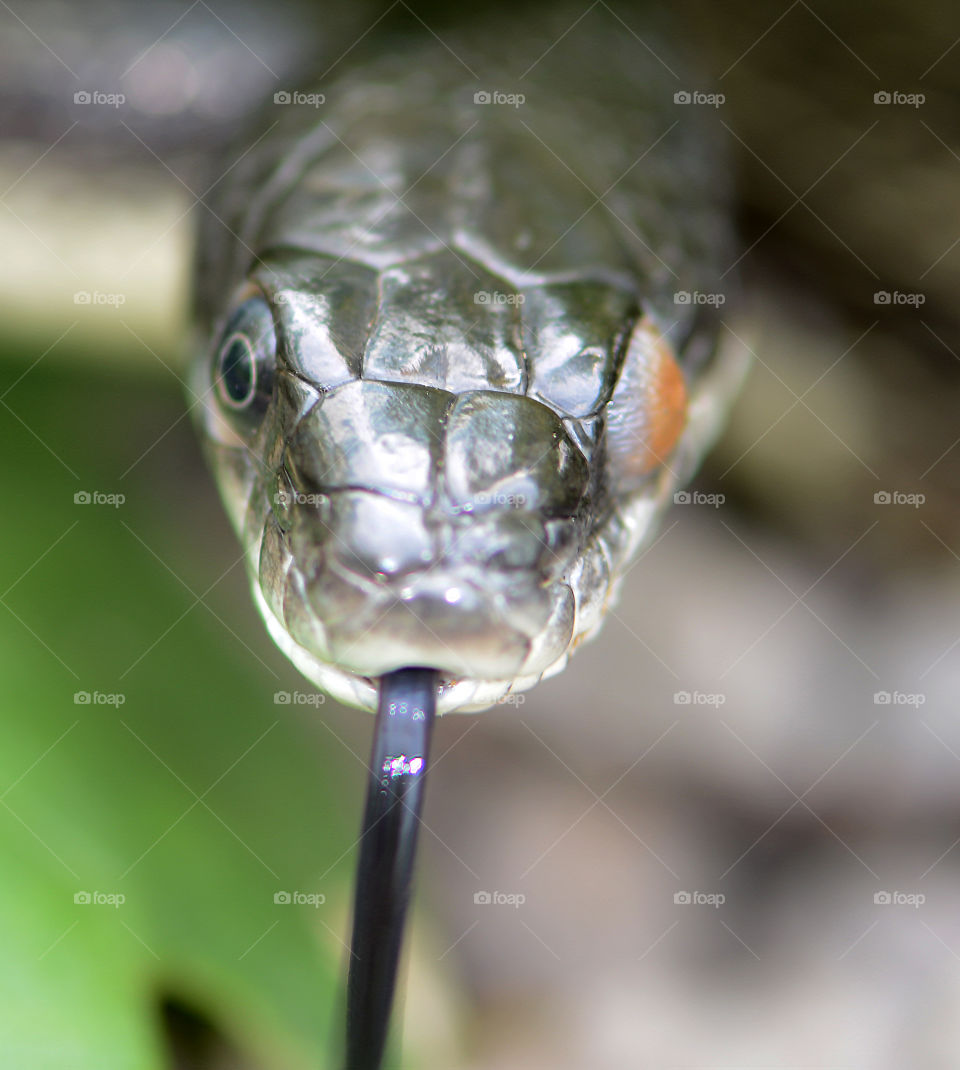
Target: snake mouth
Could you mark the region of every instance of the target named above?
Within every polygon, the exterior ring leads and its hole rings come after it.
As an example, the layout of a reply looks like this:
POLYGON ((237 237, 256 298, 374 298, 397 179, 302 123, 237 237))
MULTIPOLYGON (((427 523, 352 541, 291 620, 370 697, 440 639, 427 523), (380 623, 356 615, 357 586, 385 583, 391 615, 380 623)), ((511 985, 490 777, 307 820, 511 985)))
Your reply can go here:
MULTIPOLYGON (((254 599, 273 641, 304 676, 339 702, 372 712, 376 710, 379 690, 378 678, 371 674, 351 671, 322 657, 296 639, 268 602, 258 581, 254 580, 252 590, 254 599)), ((437 714, 441 715, 454 712, 473 713, 480 712, 500 703, 515 703, 519 693, 529 689, 541 680, 562 671, 566 664, 567 654, 565 649, 561 656, 541 672, 496 679, 479 679, 446 671, 439 671, 437 714)))
POLYGON ((356 553, 333 529, 310 515, 285 534, 272 516, 267 522, 260 553, 258 584, 275 618, 295 643, 316 658, 362 677, 376 677, 410 664, 429 664, 450 678, 489 681, 541 673, 563 654, 571 639, 575 615, 572 591, 562 579, 543 582, 539 572, 497 567, 446 554, 392 574, 362 568, 356 553))

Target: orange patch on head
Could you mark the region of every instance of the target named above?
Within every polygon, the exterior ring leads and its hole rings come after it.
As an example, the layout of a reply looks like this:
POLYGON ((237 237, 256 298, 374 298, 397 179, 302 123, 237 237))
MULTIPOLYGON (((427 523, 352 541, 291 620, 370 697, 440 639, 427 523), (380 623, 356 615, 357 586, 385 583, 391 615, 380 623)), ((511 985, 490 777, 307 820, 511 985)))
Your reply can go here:
POLYGON ((681 436, 686 424, 688 398, 684 377, 669 345, 659 331, 647 318, 637 324, 630 341, 621 374, 607 409, 607 454, 614 486, 628 489, 667 461, 681 436))
POLYGON ((649 417, 647 454, 650 467, 663 462, 673 450, 683 431, 686 423, 687 395, 685 380, 670 348, 663 338, 659 337, 656 343, 647 401, 649 417))

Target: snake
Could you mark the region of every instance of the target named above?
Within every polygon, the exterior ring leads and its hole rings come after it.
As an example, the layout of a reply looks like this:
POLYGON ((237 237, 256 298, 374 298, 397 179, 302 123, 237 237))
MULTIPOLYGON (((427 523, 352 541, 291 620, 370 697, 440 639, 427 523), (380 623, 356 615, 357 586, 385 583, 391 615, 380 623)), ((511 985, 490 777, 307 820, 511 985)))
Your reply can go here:
MULTIPOLYGON (((278 91, 204 201, 195 278, 196 330, 192 379, 202 443, 241 546, 255 603, 277 645, 310 681, 345 704, 379 712, 365 834, 376 828, 426 763, 425 740, 392 746, 384 733, 439 714, 481 712, 563 670, 572 652, 598 632, 627 572, 718 433, 748 363, 742 350, 720 343, 732 248, 729 167, 715 114, 652 26, 641 35, 611 16, 577 27, 582 12, 563 6, 504 24, 503 12, 443 39, 421 26, 375 35, 304 92, 278 91)), ((387 961, 354 983, 351 1067, 379 1065, 408 879, 413 828, 361 856, 353 946, 378 954, 368 928, 389 913, 387 961), (401 869, 370 899, 386 858, 401 869), (364 1055, 356 1035, 378 1034, 364 1055)))
MULTIPOLYGON (((562 42, 520 82, 503 49, 490 43, 483 83, 460 61, 418 41, 355 66, 323 88, 323 105, 276 104, 270 131, 220 185, 202 224, 197 289, 201 343, 194 367, 202 436, 228 513, 244 546, 253 596, 274 640, 306 676, 341 702, 373 710, 379 676, 407 665, 431 665, 441 673, 439 713, 480 711, 562 669, 570 653, 597 631, 628 566, 709 445, 741 373, 737 357, 721 359, 716 308, 693 299, 721 293, 730 240, 715 130, 690 106, 674 105, 675 81, 664 64, 613 22, 605 40, 591 27, 588 51, 605 62, 567 71, 562 42)), ((520 63, 550 48, 564 19, 538 21, 524 41, 520 63)))

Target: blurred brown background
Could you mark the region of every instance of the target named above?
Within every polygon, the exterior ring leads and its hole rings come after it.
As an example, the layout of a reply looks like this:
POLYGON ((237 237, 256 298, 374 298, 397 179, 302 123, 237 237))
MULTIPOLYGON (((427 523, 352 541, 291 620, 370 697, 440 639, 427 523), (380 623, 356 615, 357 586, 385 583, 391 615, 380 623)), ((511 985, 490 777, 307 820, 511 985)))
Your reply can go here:
MULTIPOLYGON (((636 564, 600 639, 518 705, 440 723, 429 790, 406 1013, 409 1065, 497 1070, 591 1068, 949 1068, 960 1062, 960 893, 960 608, 960 336, 960 10, 937 2, 717 4, 684 1, 676 14, 682 49, 724 100, 715 117, 728 130, 739 180, 742 303, 725 311, 725 332, 753 348, 757 362, 724 437, 695 484, 723 504, 676 506, 657 541, 636 564), (511 902, 475 902, 480 892, 503 893, 511 902)), ((20 23, 6 14, 3 141, 2 296, 11 380, 49 345, 48 367, 78 354, 102 380, 148 382, 162 413, 176 419, 181 388, 166 369, 183 352, 192 195, 183 184, 206 130, 226 128, 274 83, 262 69, 214 106, 159 112, 145 72, 135 138, 89 122, 50 102, 50 82, 74 85, 20 23), (79 289, 124 293, 124 305, 79 316, 68 295, 79 289)), ((90 84, 189 7, 158 4, 143 31, 108 7, 98 31, 89 11, 39 4, 18 14, 65 55, 85 57, 90 84)), ((191 534, 210 554, 231 540, 185 420, 163 445, 178 474, 170 524, 204 518, 191 534)), ((181 83, 214 39, 225 73, 237 44, 210 21, 183 19, 151 77, 181 83)), ((282 32, 296 5, 269 19, 253 5, 221 14, 280 71, 306 62, 299 36, 282 32)), ((330 761, 367 750, 366 717, 326 707, 314 743, 330 761)), ((642 36, 643 8, 595 3, 571 32, 589 33, 592 20, 618 18, 642 36)), ((381 8, 326 8, 329 34, 358 34, 381 8)), ((238 573, 225 603, 265 649, 238 573)), ((439 33, 470 14, 438 5, 415 9, 439 33)), ((216 1065, 212 1053, 189 1065, 216 1065)))

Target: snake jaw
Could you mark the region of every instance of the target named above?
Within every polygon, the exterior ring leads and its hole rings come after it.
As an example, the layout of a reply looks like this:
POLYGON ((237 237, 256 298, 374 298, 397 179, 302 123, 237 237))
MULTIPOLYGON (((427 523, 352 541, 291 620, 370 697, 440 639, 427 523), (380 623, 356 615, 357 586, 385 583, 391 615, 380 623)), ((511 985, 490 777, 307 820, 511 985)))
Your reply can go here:
MULTIPOLYGON (((376 679, 347 671, 318 657, 296 642, 268 604, 258 583, 254 582, 252 588, 254 600, 276 645, 305 677, 342 704, 374 712, 377 706, 378 686, 376 679)), ((437 715, 456 712, 469 713, 480 712, 500 703, 509 702, 511 696, 529 689, 541 680, 560 672, 566 666, 567 656, 566 652, 543 673, 503 680, 484 680, 460 678, 444 673, 439 674, 437 715)))

